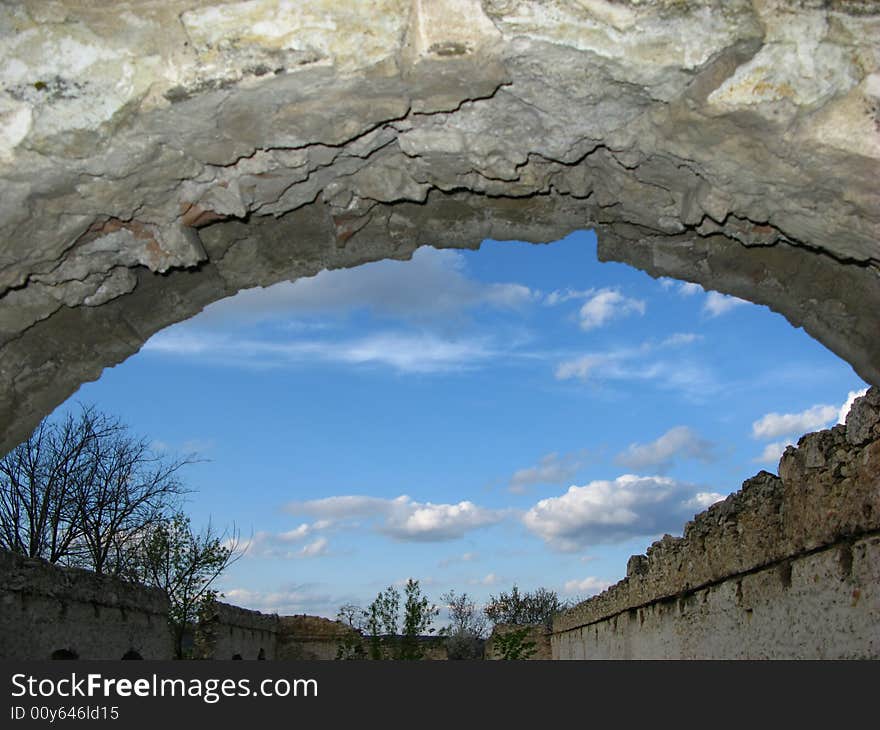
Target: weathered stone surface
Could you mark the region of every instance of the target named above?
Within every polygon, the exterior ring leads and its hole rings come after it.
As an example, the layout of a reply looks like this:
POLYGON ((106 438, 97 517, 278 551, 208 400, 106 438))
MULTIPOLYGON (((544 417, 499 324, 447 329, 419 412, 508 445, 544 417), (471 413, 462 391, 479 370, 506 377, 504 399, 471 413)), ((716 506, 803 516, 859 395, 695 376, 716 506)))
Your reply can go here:
POLYGON ((56 651, 69 652, 81 659, 121 659, 127 652, 135 652, 144 659, 171 659, 173 655, 171 633, 167 622, 168 600, 160 590, 129 583, 83 570, 57 567, 39 559, 31 559, 0 549, 0 659, 50 659, 56 651))
POLYGON ((841 355, 869 382, 880 383, 880 187, 880 2, 784 2, 780 0, 608 2, 604 0, 309 0, 305 2, 178 0, 163 2, 20 0, 0 6, 0 446, 11 447, 81 383, 136 351, 150 334, 237 290, 388 257, 408 258, 418 245, 476 247, 484 238, 552 241, 577 228, 597 228, 602 258, 617 260, 767 304, 841 355))
POLYGON ((554 622, 554 658, 833 658, 880 658, 878 625, 880 592, 880 388, 873 388, 855 402, 845 425, 806 435, 781 456, 778 477, 765 471, 745 482, 742 489, 701 513, 685 526, 682 539, 667 535, 648 548, 647 555, 630 558, 625 580, 559 616, 554 622))

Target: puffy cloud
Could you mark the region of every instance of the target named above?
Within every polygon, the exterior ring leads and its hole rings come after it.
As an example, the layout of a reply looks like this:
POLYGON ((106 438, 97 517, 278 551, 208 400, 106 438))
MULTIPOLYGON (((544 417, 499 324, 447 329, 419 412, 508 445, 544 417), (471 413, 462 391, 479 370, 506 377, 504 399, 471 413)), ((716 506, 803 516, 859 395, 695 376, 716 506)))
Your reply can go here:
POLYGON ((829 405, 816 405, 799 413, 783 414, 772 412, 765 415, 752 424, 752 436, 757 439, 771 439, 787 435, 800 434, 821 428, 839 416, 840 407, 829 405))
POLYGON ((795 438, 805 433, 828 427, 834 423, 843 424, 854 401, 867 392, 867 388, 849 392, 843 404, 839 406, 821 404, 813 406, 801 412, 784 414, 773 412, 766 414, 752 424, 752 436, 756 439, 776 439, 781 436, 786 438, 766 444, 762 453, 752 461, 759 463, 777 463, 788 445, 795 445, 795 438))
POLYGON ((656 440, 646 444, 633 443, 623 452, 616 456, 615 461, 625 467, 639 471, 650 468, 663 474, 670 469, 676 456, 696 459, 707 463, 715 460, 714 443, 701 438, 697 432, 686 426, 678 426, 669 430, 656 440))
POLYGON ((779 441, 766 444, 760 456, 756 457, 752 462, 766 464, 777 464, 785 450, 790 445, 795 445, 789 439, 784 441, 779 441))
POLYGON ((840 408, 838 412, 837 421, 838 424, 844 424, 847 416, 855 400, 860 397, 865 395, 869 389, 865 388, 857 391, 850 391, 845 401, 840 408))
POLYGON ((594 577, 589 577, 579 580, 569 580, 564 585, 564 593, 577 594, 591 596, 599 593, 611 586, 613 582, 594 577))
POLYGON ((623 317, 633 313, 644 314, 646 307, 644 301, 626 297, 616 290, 606 288, 598 291, 589 298, 580 308, 579 315, 581 329, 588 330, 602 326, 611 320, 623 317))
POLYGON ((517 470, 512 476, 509 483, 509 491, 516 493, 523 493, 531 486, 542 484, 562 484, 570 482, 574 477, 581 465, 574 454, 566 454, 561 456, 555 452, 543 456, 538 465, 517 470))
POLYGON ((504 512, 482 508, 469 501, 462 501, 456 504, 419 503, 404 495, 391 499, 363 496, 337 496, 303 502, 294 502, 285 506, 285 510, 293 514, 305 514, 333 521, 356 519, 368 519, 376 522, 376 530, 399 541, 437 542, 458 539, 470 531, 497 523, 505 517, 504 512))
POLYGON ((553 548, 563 551, 575 551, 596 543, 620 541, 639 536, 652 536, 681 530, 684 524, 695 512, 694 505, 704 506, 723 497, 719 494, 699 489, 693 485, 658 476, 638 476, 626 474, 612 481, 598 480, 583 486, 571 486, 564 495, 539 501, 522 518, 527 529, 543 539, 553 548))
POLYGON ((420 504, 405 497, 396 498, 394 507, 385 523, 380 529, 384 533, 396 539, 404 541, 442 541, 458 539, 469 531, 496 523, 503 518, 499 512, 481 508, 468 501, 463 501, 456 504, 420 504))
POLYGON ((712 317, 716 317, 726 313, 737 307, 748 303, 747 301, 731 296, 722 294, 714 291, 709 291, 703 306, 703 312, 712 317))

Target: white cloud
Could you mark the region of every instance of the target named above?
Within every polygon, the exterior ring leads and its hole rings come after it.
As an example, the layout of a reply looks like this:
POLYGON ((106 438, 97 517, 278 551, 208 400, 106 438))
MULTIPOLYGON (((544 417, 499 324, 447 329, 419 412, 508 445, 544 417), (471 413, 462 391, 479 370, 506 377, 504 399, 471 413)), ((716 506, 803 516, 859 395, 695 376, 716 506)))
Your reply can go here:
POLYGON ((555 290, 547 295, 544 299, 543 303, 548 306, 554 306, 571 300, 580 299, 587 299, 595 293, 595 289, 581 290, 574 290, 569 288, 564 290, 555 290))
POLYGON ((693 509, 695 514, 705 510, 709 507, 725 498, 722 494, 715 492, 698 492, 690 499, 685 501, 683 505, 689 510, 693 509))
POLYGON ((753 459, 753 463, 772 464, 777 464, 787 446, 795 444, 789 440, 779 441, 766 444, 763 451, 760 456, 753 459))
POLYGON ((249 539, 243 542, 241 546, 244 550, 247 557, 253 557, 291 559, 316 556, 326 554, 329 541, 323 537, 318 537, 311 543, 301 548, 292 547, 295 543, 300 543, 309 538, 314 538, 316 532, 332 527, 332 522, 327 520, 320 520, 310 524, 304 523, 293 529, 279 533, 274 533, 266 531, 258 531, 249 539))
POLYGON ((564 585, 564 592, 570 594, 578 594, 587 596, 591 596, 600 593, 612 585, 613 582, 594 577, 589 577, 579 580, 569 580, 564 585))
POLYGON ((176 356, 199 357, 230 366, 265 368, 292 366, 313 361, 358 365, 384 365, 405 373, 436 373, 466 369, 489 359, 496 354, 484 341, 469 339, 446 339, 430 334, 376 333, 363 338, 338 341, 314 340, 267 341, 183 330, 169 329, 154 336, 144 346, 144 351, 176 356))
POLYGON ((469 584, 490 587, 500 583, 504 580, 494 573, 490 573, 483 577, 469 580, 469 584))
POLYGON ((564 361, 558 365, 555 371, 555 377, 560 380, 565 380, 575 378, 586 380, 601 366, 606 366, 615 362, 616 358, 612 355, 596 353, 594 354, 587 354, 572 360, 564 361))
POLYGON ((299 552, 300 556, 308 558, 321 556, 327 553, 328 540, 324 537, 320 537, 304 546, 299 552))
POLYGON ((867 388, 857 391, 850 391, 841 407, 824 404, 815 405, 799 413, 782 414, 774 412, 769 413, 754 422, 752 426, 752 436, 756 439, 774 439, 780 437, 788 437, 766 444, 760 456, 752 460, 757 463, 777 463, 786 447, 795 444, 795 438, 805 433, 829 427, 834 424, 843 424, 854 400, 868 392, 867 388))
POLYGON ((765 415, 752 424, 752 436, 757 439, 771 439, 787 435, 797 435, 821 428, 839 416, 840 407, 829 405, 816 405, 800 413, 784 414, 772 412, 765 415))
POLYGON ((704 291, 703 287, 698 284, 690 282, 680 282, 678 289, 678 295, 685 297, 689 297, 695 295, 704 291))
POLYGON ((656 440, 646 444, 632 443, 626 450, 615 457, 616 462, 628 468, 639 471, 649 468, 663 474, 670 469, 676 457, 685 457, 699 460, 707 463, 715 460, 714 446, 711 442, 703 439, 692 429, 686 426, 678 426, 669 430, 656 440))
POLYGON ((583 486, 571 486, 564 495, 539 501, 522 518, 527 529, 543 539, 553 548, 563 551, 575 551, 597 543, 620 541, 639 536, 651 536, 680 531, 686 521, 694 515, 694 503, 704 504, 710 497, 722 498, 717 493, 701 490, 693 485, 658 476, 637 476, 628 474, 611 481, 595 481, 583 486))
POLYGON ((469 501, 462 501, 456 504, 419 503, 404 495, 391 499, 363 496, 338 496, 303 502, 294 502, 285 506, 285 510, 293 514, 306 514, 334 521, 357 518, 377 520, 376 530, 399 541, 437 542, 458 539, 470 531, 495 524, 504 518, 504 512, 482 508, 469 501))
POLYGON ((581 307, 579 313, 581 329, 588 330, 599 327, 614 319, 620 318, 633 313, 644 314, 646 307, 644 301, 626 297, 616 290, 607 288, 596 291, 581 307))
POLYGON ((734 308, 744 304, 748 304, 748 301, 731 296, 722 294, 714 291, 709 291, 703 306, 703 312, 711 317, 716 317, 726 313, 734 308))
POLYGON ((474 552, 467 552, 441 560, 438 564, 439 567, 447 567, 453 564, 471 562, 477 560, 478 554, 474 552))
POLYGON ((702 336, 694 333, 675 333, 662 340, 657 347, 676 347, 686 345, 702 339, 702 336))
POLYGON ((354 599, 350 596, 333 596, 312 593, 309 585, 295 586, 283 586, 276 591, 261 591, 235 587, 223 590, 223 600, 238 606, 268 613, 277 613, 281 615, 294 615, 298 614, 321 615, 329 618, 334 617, 339 606, 354 599))
POLYGON ((590 353, 559 363, 554 371, 557 380, 574 379, 593 382, 622 381, 628 386, 635 382, 646 381, 654 382, 658 387, 681 392, 692 399, 701 400, 719 390, 719 385, 710 369, 700 362, 680 357, 665 358, 656 352, 657 346, 649 343, 637 348, 621 349, 604 352, 590 353))
POLYGON ((838 411, 837 422, 839 424, 844 424, 847 416, 855 400, 860 397, 865 395, 869 389, 865 388, 857 391, 850 391, 845 401, 838 411))
POLYGON ((512 476, 509 483, 509 490, 514 493, 524 493, 528 487, 543 484, 563 484, 571 481, 581 466, 574 454, 567 454, 560 456, 556 451, 542 457, 538 465, 517 470, 512 476))
POLYGON ((243 291, 232 297, 211 305, 193 321, 201 325, 226 327, 231 323, 245 323, 271 319, 343 313, 359 308, 367 308, 378 314, 409 320, 442 319, 479 305, 507 308, 519 307, 539 299, 540 294, 523 285, 515 283, 483 283, 467 275, 465 256, 459 251, 434 249, 426 246, 415 251, 410 261, 388 260, 370 263, 355 268, 322 271, 315 276, 243 291))

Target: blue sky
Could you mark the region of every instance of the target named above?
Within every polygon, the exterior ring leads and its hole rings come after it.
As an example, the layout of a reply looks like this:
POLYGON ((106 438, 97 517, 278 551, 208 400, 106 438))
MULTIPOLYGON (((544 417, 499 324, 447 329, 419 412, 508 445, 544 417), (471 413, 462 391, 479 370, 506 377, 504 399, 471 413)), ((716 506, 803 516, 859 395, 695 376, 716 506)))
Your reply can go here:
POLYGON ((512 586, 555 588, 563 598, 586 597, 625 576, 626 560, 666 532, 678 535, 691 515, 731 492, 760 469, 775 471, 782 448, 803 433, 836 423, 847 400, 866 387, 846 363, 768 309, 672 280, 657 280, 623 265, 598 263, 593 232, 579 232, 551 245, 488 241, 477 251, 419 249, 409 262, 386 261, 242 293, 154 336, 137 355, 81 388, 68 403, 93 403, 170 453, 197 453, 202 460, 182 474, 193 491, 185 506, 196 524, 235 525, 249 544, 248 553, 221 578, 226 600, 258 610, 333 616, 345 601, 366 605, 387 585, 415 577, 435 603, 450 588, 482 600, 512 586))

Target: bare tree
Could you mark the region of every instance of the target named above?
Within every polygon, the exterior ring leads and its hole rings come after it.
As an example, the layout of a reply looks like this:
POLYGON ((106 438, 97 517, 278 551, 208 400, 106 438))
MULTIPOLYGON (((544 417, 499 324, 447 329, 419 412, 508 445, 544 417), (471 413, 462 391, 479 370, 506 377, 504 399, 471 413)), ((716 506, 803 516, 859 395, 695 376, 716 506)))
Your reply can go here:
POLYGON ((130 553, 146 529, 170 511, 185 490, 177 475, 180 468, 193 460, 189 458, 169 459, 153 453, 145 439, 133 437, 119 420, 87 406, 81 406, 79 414, 68 414, 63 420, 54 422, 44 419, 27 440, 0 460, 0 547, 49 561, 90 568, 99 573, 121 574, 126 570, 130 553))

